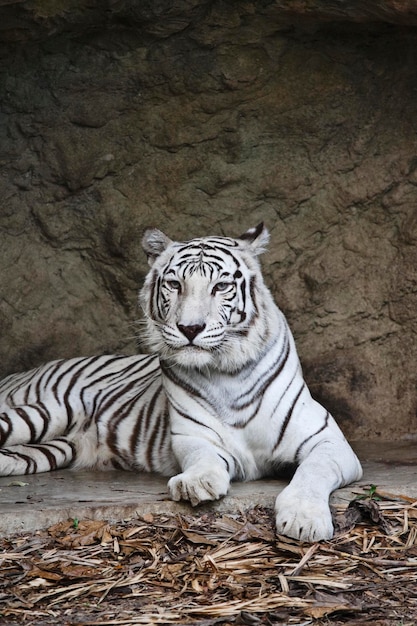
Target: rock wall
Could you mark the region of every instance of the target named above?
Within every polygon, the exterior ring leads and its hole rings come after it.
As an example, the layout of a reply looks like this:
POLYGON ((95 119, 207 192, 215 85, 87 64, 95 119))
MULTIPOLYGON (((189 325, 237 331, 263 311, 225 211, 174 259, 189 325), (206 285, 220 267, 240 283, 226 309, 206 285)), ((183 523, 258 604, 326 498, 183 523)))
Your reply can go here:
POLYGON ((155 224, 176 239, 211 233, 237 234, 264 219, 272 234, 270 249, 263 259, 267 282, 292 325, 310 389, 331 409, 349 438, 390 439, 416 436, 417 170, 417 30, 413 3, 385 2, 201 2, 91 2, 62 0, 58 2, 0 0, 0 195, 0 371, 2 375, 54 358, 114 351, 135 352, 137 343, 137 290, 147 268, 139 243, 143 227, 155 224))

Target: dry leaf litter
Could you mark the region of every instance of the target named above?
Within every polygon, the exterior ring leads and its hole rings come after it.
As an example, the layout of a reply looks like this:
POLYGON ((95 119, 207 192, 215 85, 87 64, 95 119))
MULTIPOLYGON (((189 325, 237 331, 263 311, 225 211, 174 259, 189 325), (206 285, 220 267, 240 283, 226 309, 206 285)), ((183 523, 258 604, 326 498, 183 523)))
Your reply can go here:
POLYGON ((373 492, 351 501, 349 507, 335 511, 336 535, 332 541, 306 544, 274 534, 273 510, 258 508, 240 514, 150 515, 117 523, 75 519, 55 525, 44 531, 0 539, 0 624, 104 626, 147 624, 249 625, 368 624, 374 626, 411 626, 417 623, 417 503, 406 497, 373 492))

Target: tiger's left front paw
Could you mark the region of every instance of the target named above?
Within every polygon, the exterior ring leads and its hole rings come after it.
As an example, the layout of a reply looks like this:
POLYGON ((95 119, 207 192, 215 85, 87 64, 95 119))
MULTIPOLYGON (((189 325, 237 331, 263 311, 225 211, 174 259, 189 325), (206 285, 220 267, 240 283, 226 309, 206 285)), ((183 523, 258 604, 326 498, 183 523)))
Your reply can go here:
POLYGON ((211 467, 210 469, 203 469, 190 467, 186 471, 171 478, 168 483, 168 488, 171 497, 174 501, 187 500, 194 506, 206 501, 218 500, 223 496, 227 494, 230 483, 230 478, 228 472, 222 468, 211 467))
POLYGON ((276 530, 278 534, 282 534, 301 541, 310 542, 315 542, 323 540, 328 540, 332 538, 334 531, 332 518, 327 499, 315 498, 309 498, 304 494, 295 495, 285 489, 277 498, 275 507, 276 513, 276 530))

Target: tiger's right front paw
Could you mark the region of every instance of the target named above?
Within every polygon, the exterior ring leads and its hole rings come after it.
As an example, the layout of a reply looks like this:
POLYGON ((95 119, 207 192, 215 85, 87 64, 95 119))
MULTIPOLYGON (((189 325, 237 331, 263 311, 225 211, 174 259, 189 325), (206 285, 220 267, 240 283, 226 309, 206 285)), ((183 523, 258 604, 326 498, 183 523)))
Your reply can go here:
POLYGON ((230 478, 228 472, 222 468, 199 469, 191 467, 188 470, 171 478, 168 483, 168 488, 171 498, 175 501, 185 500, 189 501, 193 507, 203 502, 217 500, 227 494, 230 483, 230 478))

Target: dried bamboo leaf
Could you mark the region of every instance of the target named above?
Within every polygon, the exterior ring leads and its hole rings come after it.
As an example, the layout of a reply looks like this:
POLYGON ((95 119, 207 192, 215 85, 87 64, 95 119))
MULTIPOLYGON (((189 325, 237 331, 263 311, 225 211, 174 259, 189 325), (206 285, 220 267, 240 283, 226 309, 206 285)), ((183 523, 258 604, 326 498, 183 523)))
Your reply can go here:
MULTIPOLYGON (((96 612, 87 614, 82 623, 119 624, 213 624, 219 620, 223 623, 274 623, 273 615, 283 615, 282 621, 287 622, 290 615, 299 620, 322 619, 339 611, 358 612, 370 623, 377 624, 380 617, 401 614, 405 619, 417 613, 415 590, 417 579, 417 505, 404 500, 381 500, 369 511, 359 524, 339 534, 331 541, 306 546, 294 540, 274 536, 272 511, 258 509, 237 515, 208 513, 198 516, 157 516, 113 524, 91 520, 70 521, 51 527, 48 531, 2 540, 0 579, 4 596, 0 596, 0 614, 19 615, 19 621, 33 622, 34 609, 49 615, 73 615, 73 624, 79 599, 88 600, 96 612), (97 620, 97 615, 105 606, 108 612, 97 620)), ((71 620, 50 617, 52 621, 42 621, 47 625, 71 620)), ((338 514, 343 515, 345 508, 339 507, 338 514)))
POLYGON ((216 545, 216 542, 212 539, 207 538, 204 534, 203 532, 198 532, 181 529, 182 534, 190 541, 194 543, 200 544, 211 545, 216 545))

